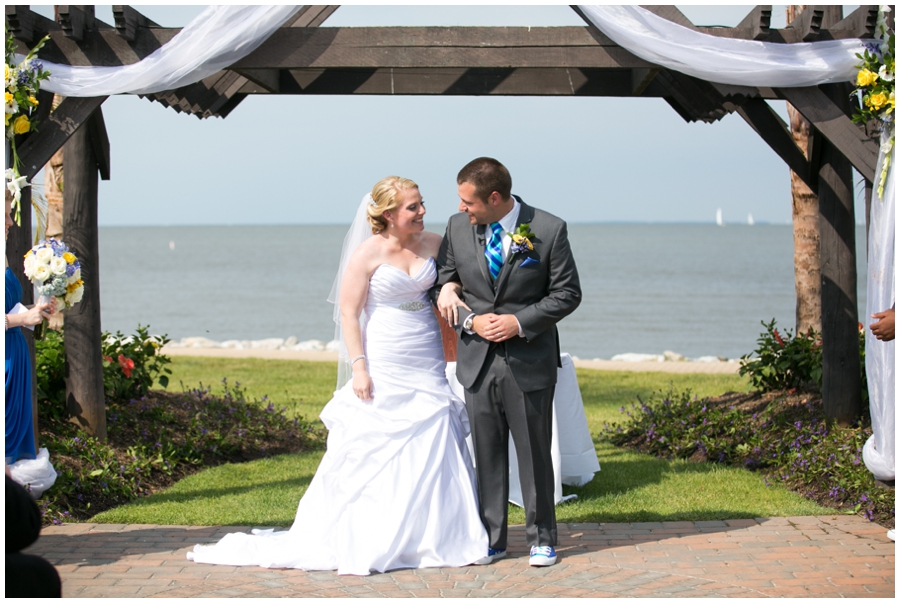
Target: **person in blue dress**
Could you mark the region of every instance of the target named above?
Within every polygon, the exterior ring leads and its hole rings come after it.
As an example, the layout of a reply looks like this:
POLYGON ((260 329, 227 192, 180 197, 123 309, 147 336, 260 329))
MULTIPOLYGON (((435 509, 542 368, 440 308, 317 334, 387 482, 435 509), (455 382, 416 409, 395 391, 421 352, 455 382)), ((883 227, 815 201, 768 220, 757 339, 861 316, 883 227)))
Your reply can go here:
MULTIPOLYGON (((26 312, 10 314, 11 310, 22 300, 22 288, 17 278, 8 265, 8 259, 5 274, 5 464, 9 465, 21 459, 36 459, 34 428, 32 412, 31 364, 28 348, 20 327, 40 324, 43 319, 49 317, 52 312, 52 304, 36 304, 26 312)), ((7 192, 5 202, 5 238, 8 238, 9 229, 13 222, 11 216, 11 195, 7 192)))

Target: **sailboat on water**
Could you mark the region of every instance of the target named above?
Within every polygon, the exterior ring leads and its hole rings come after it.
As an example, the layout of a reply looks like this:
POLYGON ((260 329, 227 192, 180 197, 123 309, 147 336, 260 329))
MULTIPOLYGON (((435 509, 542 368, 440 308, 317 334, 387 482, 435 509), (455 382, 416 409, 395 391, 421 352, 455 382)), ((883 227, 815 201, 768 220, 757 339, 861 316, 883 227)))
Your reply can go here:
POLYGON ((718 207, 716 214, 716 224, 719 226, 724 226, 724 224, 722 214, 722 209, 718 207))
POLYGON ((747 222, 747 224, 752 226, 753 225, 755 224, 754 217, 753 219, 752 213, 748 213, 747 222))

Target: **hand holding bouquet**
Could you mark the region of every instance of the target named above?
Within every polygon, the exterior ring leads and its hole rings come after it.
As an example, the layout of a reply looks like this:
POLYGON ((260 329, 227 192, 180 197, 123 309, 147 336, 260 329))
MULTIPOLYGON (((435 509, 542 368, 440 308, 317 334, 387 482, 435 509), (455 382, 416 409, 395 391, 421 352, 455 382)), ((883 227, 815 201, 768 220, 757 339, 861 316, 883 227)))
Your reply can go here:
POLYGON ((81 301, 84 290, 84 285, 81 279, 81 268, 79 260, 71 253, 66 245, 60 241, 51 238, 37 244, 25 255, 24 266, 25 274, 34 285, 40 297, 56 298, 56 304, 58 309, 66 309, 81 301))

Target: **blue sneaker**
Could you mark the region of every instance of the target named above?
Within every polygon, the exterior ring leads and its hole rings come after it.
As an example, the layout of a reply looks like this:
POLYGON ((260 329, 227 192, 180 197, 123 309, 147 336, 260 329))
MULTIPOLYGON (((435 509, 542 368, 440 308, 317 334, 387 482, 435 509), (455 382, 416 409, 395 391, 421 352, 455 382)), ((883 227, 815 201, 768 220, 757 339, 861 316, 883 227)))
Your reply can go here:
POLYGON ((507 549, 497 549, 489 548, 488 555, 474 562, 474 564, 479 565, 487 565, 492 563, 493 561, 501 559, 506 557, 507 553, 507 549))
POLYGON ((557 560, 557 556, 553 546, 531 546, 529 565, 541 567, 554 565, 557 560))

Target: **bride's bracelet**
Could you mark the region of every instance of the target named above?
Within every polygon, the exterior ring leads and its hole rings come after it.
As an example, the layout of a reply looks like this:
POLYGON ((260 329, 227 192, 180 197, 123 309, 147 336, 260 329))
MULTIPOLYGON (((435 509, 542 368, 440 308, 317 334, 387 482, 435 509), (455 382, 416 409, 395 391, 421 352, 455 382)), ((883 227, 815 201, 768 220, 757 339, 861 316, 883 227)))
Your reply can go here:
POLYGON ((367 357, 363 354, 355 357, 350 361, 350 366, 352 367, 356 361, 361 359, 365 359, 367 357))

